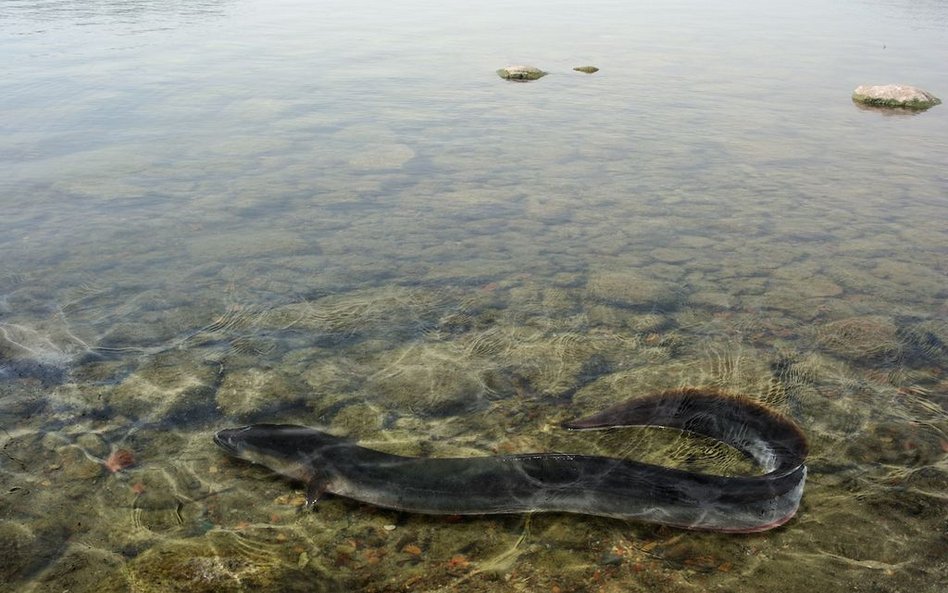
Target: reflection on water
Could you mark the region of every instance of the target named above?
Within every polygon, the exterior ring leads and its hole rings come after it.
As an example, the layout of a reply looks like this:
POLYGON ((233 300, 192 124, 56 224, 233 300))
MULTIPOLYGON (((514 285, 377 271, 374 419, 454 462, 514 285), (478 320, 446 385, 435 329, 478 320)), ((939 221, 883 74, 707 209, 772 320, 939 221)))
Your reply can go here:
POLYGON ((15 20, 21 24, 54 21, 64 21, 72 25, 105 25, 111 27, 122 27, 145 21, 158 21, 171 17, 185 20, 196 19, 204 20, 224 14, 227 7, 235 4, 234 0, 198 0, 194 1, 174 0, 167 1, 153 0, 144 0, 117 2, 110 0, 9 0, 0 5, 0 18, 15 20))
POLYGON ((377 3, 17 1, 0 4, 0 53, 4 58, 0 245, 0 591, 477 590, 628 591, 916 589, 935 592, 948 577, 940 549, 948 475, 948 310, 945 305, 947 111, 941 106, 909 118, 858 109, 848 97, 858 83, 908 82, 940 94, 948 28, 940 2, 779 3, 765 11, 750 2, 595 3, 580 13, 560 2, 468 7, 420 0, 398 8, 377 3), (809 477, 799 517, 776 531, 750 536, 692 533, 596 518, 553 515, 440 519, 383 511, 332 497, 308 514, 297 486, 219 454, 210 436, 224 425, 281 421, 317 425, 396 454, 470 456, 529 451, 567 451, 624 456, 691 469, 739 473, 748 463, 734 452, 685 435, 633 429, 598 435, 563 433, 557 424, 628 397, 695 385, 745 394, 794 417, 810 439, 809 477), (534 84, 507 84, 493 73, 500 65, 526 61, 552 73, 534 84), (584 63, 602 68, 591 77, 571 70, 584 63))

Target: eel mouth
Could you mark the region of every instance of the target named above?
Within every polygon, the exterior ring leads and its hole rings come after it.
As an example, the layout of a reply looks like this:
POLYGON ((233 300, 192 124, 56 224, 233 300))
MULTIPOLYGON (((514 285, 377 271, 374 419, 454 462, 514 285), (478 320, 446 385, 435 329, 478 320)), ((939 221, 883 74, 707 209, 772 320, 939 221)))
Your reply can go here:
POLYGON ((232 455, 236 456, 240 453, 239 439, 236 438, 236 433, 242 429, 225 429, 215 433, 213 438, 214 442, 228 453, 232 455))

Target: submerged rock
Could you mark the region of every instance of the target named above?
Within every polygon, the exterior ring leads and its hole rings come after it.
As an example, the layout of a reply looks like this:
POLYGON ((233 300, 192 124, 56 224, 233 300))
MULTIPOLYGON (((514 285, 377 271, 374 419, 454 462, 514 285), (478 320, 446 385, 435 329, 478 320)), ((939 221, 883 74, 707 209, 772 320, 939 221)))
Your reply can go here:
POLYGON ((592 74, 599 71, 599 68, 592 66, 579 66, 572 69, 576 71, 588 74, 592 74))
POLYGON ((863 85, 856 88, 853 93, 852 100, 861 104, 878 107, 902 108, 920 110, 924 110, 941 103, 940 99, 928 92, 913 86, 892 84, 893 85, 863 85))
POLYGON ((3 561, 0 565, 0 576, 6 584, 23 576, 35 565, 39 544, 35 535, 24 525, 11 521, 1 521, 0 526, 0 553, 2 553, 3 561))
POLYGON ((818 342, 825 350, 839 357, 853 361, 864 362, 883 359, 894 359, 899 353, 901 348, 897 334, 897 326, 890 318, 883 316, 857 316, 830 322, 817 329, 818 342))
POLYGON ((587 284, 587 293, 593 299, 602 303, 620 307, 648 309, 669 307, 673 307, 677 304, 678 298, 676 287, 669 283, 644 277, 631 272, 598 272, 591 274, 587 284))
POLYGON ((172 540, 163 541, 130 561, 124 573, 104 582, 99 590, 108 593, 131 590, 143 593, 160 593, 180 592, 197 593, 210 592, 219 593, 255 591, 319 592, 338 589, 327 577, 299 566, 297 547, 277 540, 277 530, 262 531, 248 530, 239 534, 222 530, 202 537, 176 541, 172 540))
POLYGON ((547 73, 533 66, 523 65, 511 65, 497 70, 497 74, 502 78, 507 80, 524 81, 536 80, 546 75, 547 73))
MULTIPOLYGON (((486 390, 477 364, 449 344, 413 345, 384 354, 377 362, 379 370, 366 379, 366 391, 380 395, 378 403, 391 410, 412 410, 417 413, 433 416, 444 416, 471 410, 485 402, 486 390)), ((374 423, 370 416, 365 416, 361 422, 374 423)))
POLYGON ((103 593, 103 574, 121 574, 123 559, 118 554, 78 543, 69 544, 65 553, 38 577, 34 591, 69 591, 73 593, 103 593))

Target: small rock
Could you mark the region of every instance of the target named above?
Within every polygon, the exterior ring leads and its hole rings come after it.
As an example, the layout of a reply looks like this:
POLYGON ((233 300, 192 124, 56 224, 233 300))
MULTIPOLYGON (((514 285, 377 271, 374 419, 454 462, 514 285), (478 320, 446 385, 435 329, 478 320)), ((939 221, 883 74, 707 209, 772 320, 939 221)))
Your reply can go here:
POLYGON ((599 564, 605 566, 618 566, 622 564, 623 558, 614 553, 610 551, 602 554, 599 559, 599 564))
POLYGON ((921 110, 940 104, 941 100, 924 90, 908 85, 896 85, 877 85, 873 86, 865 85, 857 87, 853 92, 852 101, 866 105, 880 107, 891 107, 921 110))
POLYGON ((407 544, 402 548, 402 552, 414 556, 420 556, 422 553, 422 549, 418 545, 414 544, 407 544))
POLYGON ((536 80, 546 75, 547 73, 533 66, 523 65, 511 65, 497 70, 497 74, 502 78, 506 80, 525 81, 536 80))
POLYGON ((357 549, 355 545, 349 542, 338 544, 335 548, 335 552, 338 554, 350 555, 355 553, 357 549))
POLYGON ((572 69, 576 71, 588 74, 592 74, 599 71, 599 68, 592 66, 580 66, 572 69))

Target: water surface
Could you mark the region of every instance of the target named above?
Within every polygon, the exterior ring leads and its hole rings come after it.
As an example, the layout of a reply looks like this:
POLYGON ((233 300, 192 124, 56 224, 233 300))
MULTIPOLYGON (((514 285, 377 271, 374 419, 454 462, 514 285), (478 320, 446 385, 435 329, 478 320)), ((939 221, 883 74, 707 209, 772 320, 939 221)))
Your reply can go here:
POLYGON ((858 84, 912 83, 945 98, 948 8, 936 1, 752 2, 517 2, 511 3, 207 0, 193 2, 8 0, 0 4, 0 163, 0 524, 3 588, 20 591, 462 590, 484 591, 938 590, 948 575, 943 553, 948 471, 948 282, 948 109, 913 114, 859 110, 848 97, 858 84), (729 473, 745 461, 687 437, 630 430, 611 435, 561 435, 555 424, 630 397, 682 386, 712 387, 753 397, 795 417, 811 440, 810 474, 799 517, 776 531, 749 536, 701 534, 588 517, 556 516, 444 519, 398 514, 333 498, 304 514, 297 486, 226 458, 209 438, 218 428, 260 420, 319 425, 382 449, 413 455, 470 455, 547 450, 598 452, 729 473), (504 82, 493 71, 510 63, 533 63, 551 74, 527 85, 504 82), (592 76, 571 71, 589 63, 602 69, 592 76))

